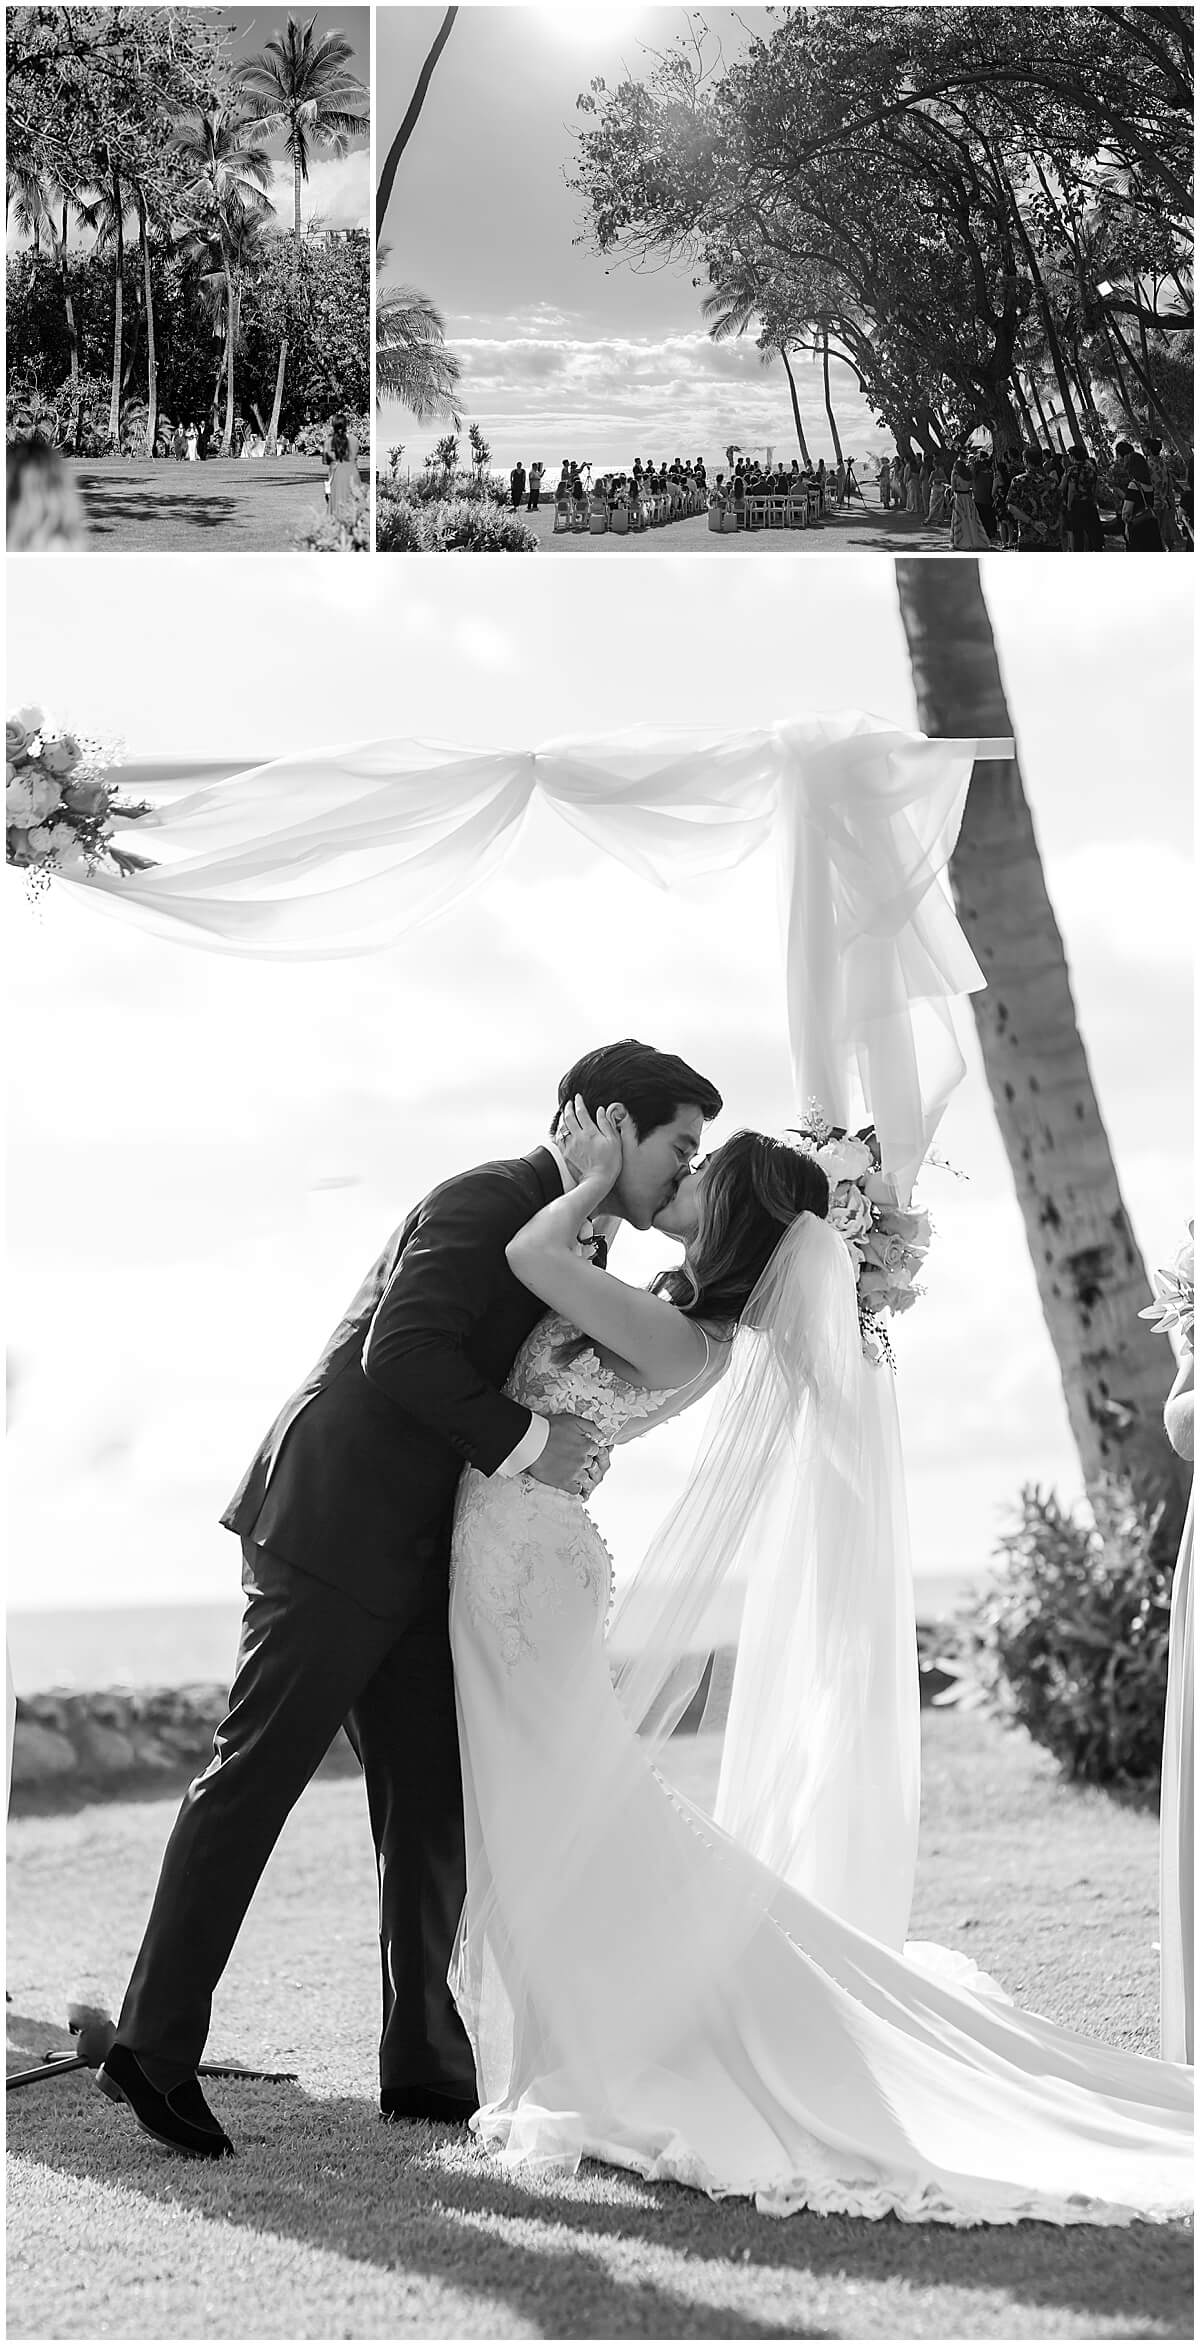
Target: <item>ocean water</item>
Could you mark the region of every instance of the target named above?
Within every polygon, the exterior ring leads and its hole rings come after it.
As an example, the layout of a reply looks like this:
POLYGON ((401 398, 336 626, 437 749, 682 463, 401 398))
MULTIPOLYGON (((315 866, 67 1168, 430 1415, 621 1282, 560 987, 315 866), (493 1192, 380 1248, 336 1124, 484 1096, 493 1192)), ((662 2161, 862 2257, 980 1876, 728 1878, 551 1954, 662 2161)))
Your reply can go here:
MULTIPOLYGON (((55 1687, 83 1690, 119 1685, 181 1684, 191 1682, 230 1682, 236 1653, 241 1610, 238 1599, 227 1602, 44 1611, 12 1611, 7 1616, 7 1632, 13 1675, 18 1693, 33 1694, 55 1687)), ((917 1618, 924 1623, 943 1618, 972 1593, 970 1580, 942 1577, 917 1580, 917 1618)))

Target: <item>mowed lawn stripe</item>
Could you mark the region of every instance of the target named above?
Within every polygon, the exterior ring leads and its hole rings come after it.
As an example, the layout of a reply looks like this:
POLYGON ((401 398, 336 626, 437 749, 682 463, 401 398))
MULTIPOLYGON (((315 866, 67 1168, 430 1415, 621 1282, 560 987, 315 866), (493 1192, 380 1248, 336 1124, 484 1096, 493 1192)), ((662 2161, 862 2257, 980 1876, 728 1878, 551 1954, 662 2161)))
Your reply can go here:
MULTIPOLYGON (((587 2163, 576 2178, 505 2175, 461 2132, 427 2125, 385 2127, 374 2108, 377 1971, 374 1869, 360 1784, 329 1780, 305 1794, 271 1863, 216 2002, 211 2053, 299 2071, 298 2085, 210 2082, 210 2095, 238 2145, 237 2160, 200 2168, 165 2157, 77 2075, 9 2097, 9 2333, 16 2337, 511 2337, 1174 2338, 1192 2335, 1188 2227, 959 2229, 800 2216, 782 2222, 587 2163)), ((1062 1786, 1046 1757, 977 1717, 927 1712, 924 1823, 914 1934, 961 1946, 1033 2006, 1118 2043, 1155 2048, 1156 1824, 1151 1814, 1062 1786)), ((67 2040, 66 1999, 82 1990, 115 2006, 139 1935, 175 1802, 156 1798, 10 1824, 10 2067, 67 2040)), ((690 1792, 712 1794, 713 1748, 679 1739, 679 1777, 690 1792)))

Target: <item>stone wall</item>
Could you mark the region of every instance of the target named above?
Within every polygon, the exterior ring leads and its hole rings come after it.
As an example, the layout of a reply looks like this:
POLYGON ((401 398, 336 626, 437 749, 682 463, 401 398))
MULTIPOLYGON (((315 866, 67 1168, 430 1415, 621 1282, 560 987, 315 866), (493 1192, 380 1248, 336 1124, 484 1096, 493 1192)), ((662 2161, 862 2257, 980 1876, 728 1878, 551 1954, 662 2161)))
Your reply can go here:
MULTIPOLYGON (((222 1683, 122 1688, 80 1692, 57 1690, 18 1698, 13 1760, 12 1811, 17 1814, 51 1806, 68 1806, 129 1792, 181 1790, 212 1759, 213 1735, 227 1705, 227 1688, 222 1683)), ((322 1772, 353 1773, 358 1765, 345 1737, 338 1733, 322 1772)))

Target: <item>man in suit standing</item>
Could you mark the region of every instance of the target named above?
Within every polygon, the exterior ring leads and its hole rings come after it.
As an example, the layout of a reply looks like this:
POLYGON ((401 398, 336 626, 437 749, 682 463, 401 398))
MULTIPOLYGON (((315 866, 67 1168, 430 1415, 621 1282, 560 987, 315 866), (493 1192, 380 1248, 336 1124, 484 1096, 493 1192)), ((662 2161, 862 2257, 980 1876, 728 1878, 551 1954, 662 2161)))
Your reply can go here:
MULTIPOLYGON (((469 2118, 477 2103, 472 2055, 446 1980, 465 1885, 460 1769, 447 1617, 449 1556, 456 1485, 465 1462, 490 1475, 526 1472, 558 1489, 589 1490, 605 1464, 594 1427, 571 1416, 539 1418, 500 1390, 544 1308, 507 1267, 511 1236, 576 1178, 555 1139, 523 1157, 484 1165, 439 1185, 389 1240, 307 1378, 280 1411, 221 1520, 242 1539, 245 1610, 235 1679, 208 1770, 189 1788, 167 1846, 149 1921, 98 2086, 168 2148, 215 2158, 232 2150, 197 2081, 214 1995, 255 1889, 288 1815, 344 1721, 364 1771, 379 1873, 383 2008, 380 2105, 384 2117, 469 2118)), ((578 1093, 590 1109, 621 1103, 623 1167, 603 1210, 647 1229, 685 1173, 721 1095, 682 1061, 630 1040, 589 1054, 563 1076, 555 1119, 578 1093)))

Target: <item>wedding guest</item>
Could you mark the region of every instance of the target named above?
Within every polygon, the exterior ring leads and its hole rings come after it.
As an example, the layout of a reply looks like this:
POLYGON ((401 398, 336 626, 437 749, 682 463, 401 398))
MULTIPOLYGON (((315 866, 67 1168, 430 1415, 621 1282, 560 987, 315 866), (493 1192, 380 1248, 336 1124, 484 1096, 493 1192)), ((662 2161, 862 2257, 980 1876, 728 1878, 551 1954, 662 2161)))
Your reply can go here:
POLYGON ((36 435, 9 443, 6 462, 6 545, 9 552, 76 549, 87 545, 88 537, 83 507, 70 470, 56 451, 36 435))
POLYGON ((1130 551, 1165 551, 1161 530, 1154 505, 1152 488, 1136 478, 1127 479, 1121 509, 1126 548, 1130 551))
POLYGON ((930 474, 928 519, 931 526, 940 526, 947 520, 947 508, 950 491, 949 472, 944 459, 940 455, 932 460, 930 474))
POLYGON ((333 418, 329 447, 329 466, 326 484, 329 516, 332 521, 350 526, 363 503, 365 496, 356 461, 356 449, 343 416, 333 418))
POLYGON ((992 465, 990 457, 981 454, 976 457, 973 466, 974 498, 981 528, 989 544, 994 542, 996 535, 996 521, 992 485, 992 465))
POLYGON ((511 507, 514 512, 518 510, 526 491, 527 477, 523 461, 519 458, 510 473, 510 485, 511 507))
MULTIPOLYGON (((1160 2053, 1164 2060, 1191 2064, 1194 2059, 1194 1658, 1191 1588, 1194 1506, 1194 1490, 1190 1486, 1186 1516, 1172 1587, 1168 1639, 1168 1670, 1161 1779, 1159 1845, 1160 2053)), ((1179 1336, 1177 1372, 1163 1412, 1167 1436, 1177 1456, 1194 1466, 1194 1224, 1189 1222, 1187 1235, 1172 1264, 1154 1274, 1155 1300, 1139 1314, 1161 1333, 1179 1336)))
POLYGON ((968 450, 964 447, 956 451, 951 464, 950 477, 951 506, 950 545, 953 550, 987 550, 988 541, 980 519, 975 497, 975 470, 968 450))
POLYGON ((528 480, 528 489, 527 510, 531 512, 539 511, 542 480, 545 468, 542 460, 535 460, 530 466, 528 480))
MULTIPOLYGON (((1160 1824, 1160 1990, 1162 2059, 1191 2063, 1194 2059, 1194 1667, 1191 1580, 1193 1533, 1193 1499, 1191 1495, 1172 1588, 1160 1824)), ((1171 1445, 1182 1458, 1194 1463, 1194 1350, 1187 1343, 1163 1414, 1171 1445)))
POLYGON ((885 455, 880 462, 878 480, 881 507, 885 511, 890 510, 892 488, 891 467, 890 459, 885 455))
POLYGON ((1154 508, 1164 547, 1168 551, 1178 549, 1179 539, 1176 518, 1177 493, 1174 462, 1171 453, 1160 438, 1152 437, 1146 441, 1147 464, 1151 477, 1154 508))
POLYGON ((1103 551, 1103 531, 1099 507, 1099 478, 1096 464, 1082 443, 1074 443, 1067 456, 1063 476, 1063 507, 1069 549, 1073 551, 1103 551))

